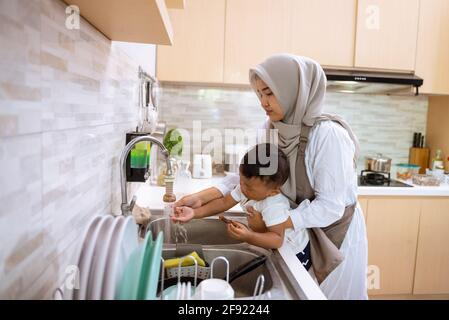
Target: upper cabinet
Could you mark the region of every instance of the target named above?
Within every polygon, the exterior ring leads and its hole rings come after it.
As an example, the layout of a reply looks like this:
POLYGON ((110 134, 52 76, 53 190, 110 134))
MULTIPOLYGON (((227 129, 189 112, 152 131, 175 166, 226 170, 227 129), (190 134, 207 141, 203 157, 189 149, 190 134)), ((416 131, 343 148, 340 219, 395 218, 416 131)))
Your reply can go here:
MULTIPOLYGON (((248 84, 249 69, 275 53, 289 53, 311 57, 325 67, 338 68, 372 69, 416 74, 424 79, 424 86, 420 89, 420 93, 437 94, 449 94, 449 0, 261 0, 187 0, 184 10, 169 10, 174 31, 173 46, 158 46, 157 63, 157 77, 161 80, 170 81, 239 84, 248 84)), ((179 0, 167 1, 172 7, 179 0)))
MULTIPOLYGON (((416 49, 418 29, 419 11, 420 0, 358 0, 357 34, 356 38, 355 67, 362 68, 369 68, 384 69, 406 71, 413 71, 415 67, 416 49)), ((420 2, 429 2, 426 0, 420 2)))
POLYGON ((226 26, 224 76, 224 82, 229 83, 248 83, 249 68, 261 62, 269 56, 275 53, 286 52, 290 51, 290 41, 292 33, 290 15, 291 6, 294 0, 227 0, 226 17, 226 26))
POLYGON ((157 53, 157 76, 159 80, 173 81, 200 82, 223 83, 224 39, 225 17, 225 0, 189 0, 186 5, 184 10, 169 10, 170 17, 173 22, 174 36, 172 46, 158 46, 157 53))
POLYGON ((324 66, 347 67, 352 67, 354 62, 354 56, 356 16, 356 12, 357 4, 356 0, 295 0, 290 10, 293 15, 291 28, 292 32, 292 53, 295 54, 310 57, 317 61, 324 66))
POLYGON ((112 40, 119 41, 154 44, 163 44, 170 45, 172 42, 173 32, 166 5, 165 0, 134 0, 131 6, 128 1, 118 0, 63 0, 70 5, 76 5, 79 9, 81 15, 107 37, 112 40))
POLYGON ((416 74, 424 79, 424 83, 421 92, 431 94, 444 94, 449 95, 449 0, 422 0, 420 11, 418 40, 416 64, 416 74))
POLYGON ((279 53, 291 53, 311 57, 323 65, 349 67, 353 66, 356 9, 356 0, 341 0, 337 2, 332 0, 227 0, 226 15, 224 82, 229 83, 248 83, 248 72, 249 68, 261 62, 272 54, 279 53))
POLYGON ((185 0, 165 0, 167 8, 172 9, 184 9, 185 7, 185 0))

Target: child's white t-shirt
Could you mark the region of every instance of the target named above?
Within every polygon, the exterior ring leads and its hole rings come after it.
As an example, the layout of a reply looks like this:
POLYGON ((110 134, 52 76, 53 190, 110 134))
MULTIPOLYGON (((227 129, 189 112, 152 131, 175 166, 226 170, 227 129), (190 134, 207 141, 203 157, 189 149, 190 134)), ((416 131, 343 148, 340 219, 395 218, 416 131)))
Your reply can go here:
MULTIPOLYGON (((289 217, 290 204, 288 198, 280 193, 276 195, 267 197, 263 200, 258 201, 254 200, 249 200, 241 191, 240 185, 237 185, 230 193, 232 197, 235 201, 239 202, 244 212, 247 213, 247 207, 252 206, 256 211, 260 212, 266 226, 269 227, 280 224, 286 221, 289 217)), ((285 231, 284 242, 287 241, 292 246, 296 253, 302 252, 305 248, 309 240, 307 232, 305 229, 300 230, 286 229, 285 231)))

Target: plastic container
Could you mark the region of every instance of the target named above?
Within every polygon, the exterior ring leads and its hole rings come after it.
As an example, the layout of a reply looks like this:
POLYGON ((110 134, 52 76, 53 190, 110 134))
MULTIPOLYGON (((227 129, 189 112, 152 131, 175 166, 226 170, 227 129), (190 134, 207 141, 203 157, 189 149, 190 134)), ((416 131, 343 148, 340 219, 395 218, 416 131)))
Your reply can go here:
POLYGON ((412 177, 413 184, 421 186, 440 186, 441 182, 441 181, 439 178, 432 175, 420 174, 414 174, 412 177))
POLYGON ((413 174, 418 174, 420 169, 420 166, 412 164, 408 164, 402 163, 396 165, 397 169, 396 174, 396 178, 402 180, 407 180, 412 179, 413 174))

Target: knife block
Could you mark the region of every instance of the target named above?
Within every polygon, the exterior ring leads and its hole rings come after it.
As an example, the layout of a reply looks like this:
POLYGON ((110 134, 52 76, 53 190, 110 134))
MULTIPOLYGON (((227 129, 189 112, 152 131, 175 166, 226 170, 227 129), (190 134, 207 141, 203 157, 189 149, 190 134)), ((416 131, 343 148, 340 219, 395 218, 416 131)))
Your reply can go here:
POLYGON ((420 167, 419 173, 421 174, 425 174, 426 172, 426 168, 428 168, 430 153, 430 149, 428 148, 415 148, 411 147, 409 153, 409 162, 410 164, 419 165, 420 167))

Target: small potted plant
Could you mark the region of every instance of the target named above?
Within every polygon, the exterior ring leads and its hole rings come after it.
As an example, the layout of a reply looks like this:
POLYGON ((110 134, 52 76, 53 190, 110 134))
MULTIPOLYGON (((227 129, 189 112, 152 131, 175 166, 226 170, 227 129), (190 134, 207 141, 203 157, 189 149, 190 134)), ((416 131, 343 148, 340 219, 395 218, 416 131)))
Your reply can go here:
MULTIPOLYGON (((168 131, 165 135, 163 141, 164 146, 165 146, 169 153, 170 161, 172 165, 173 174, 175 176, 178 165, 180 159, 182 155, 183 149, 183 138, 179 131, 175 128, 168 131)), ((158 185, 163 186, 165 185, 165 180, 166 168, 165 161, 159 172, 158 181, 157 180, 158 185)))

